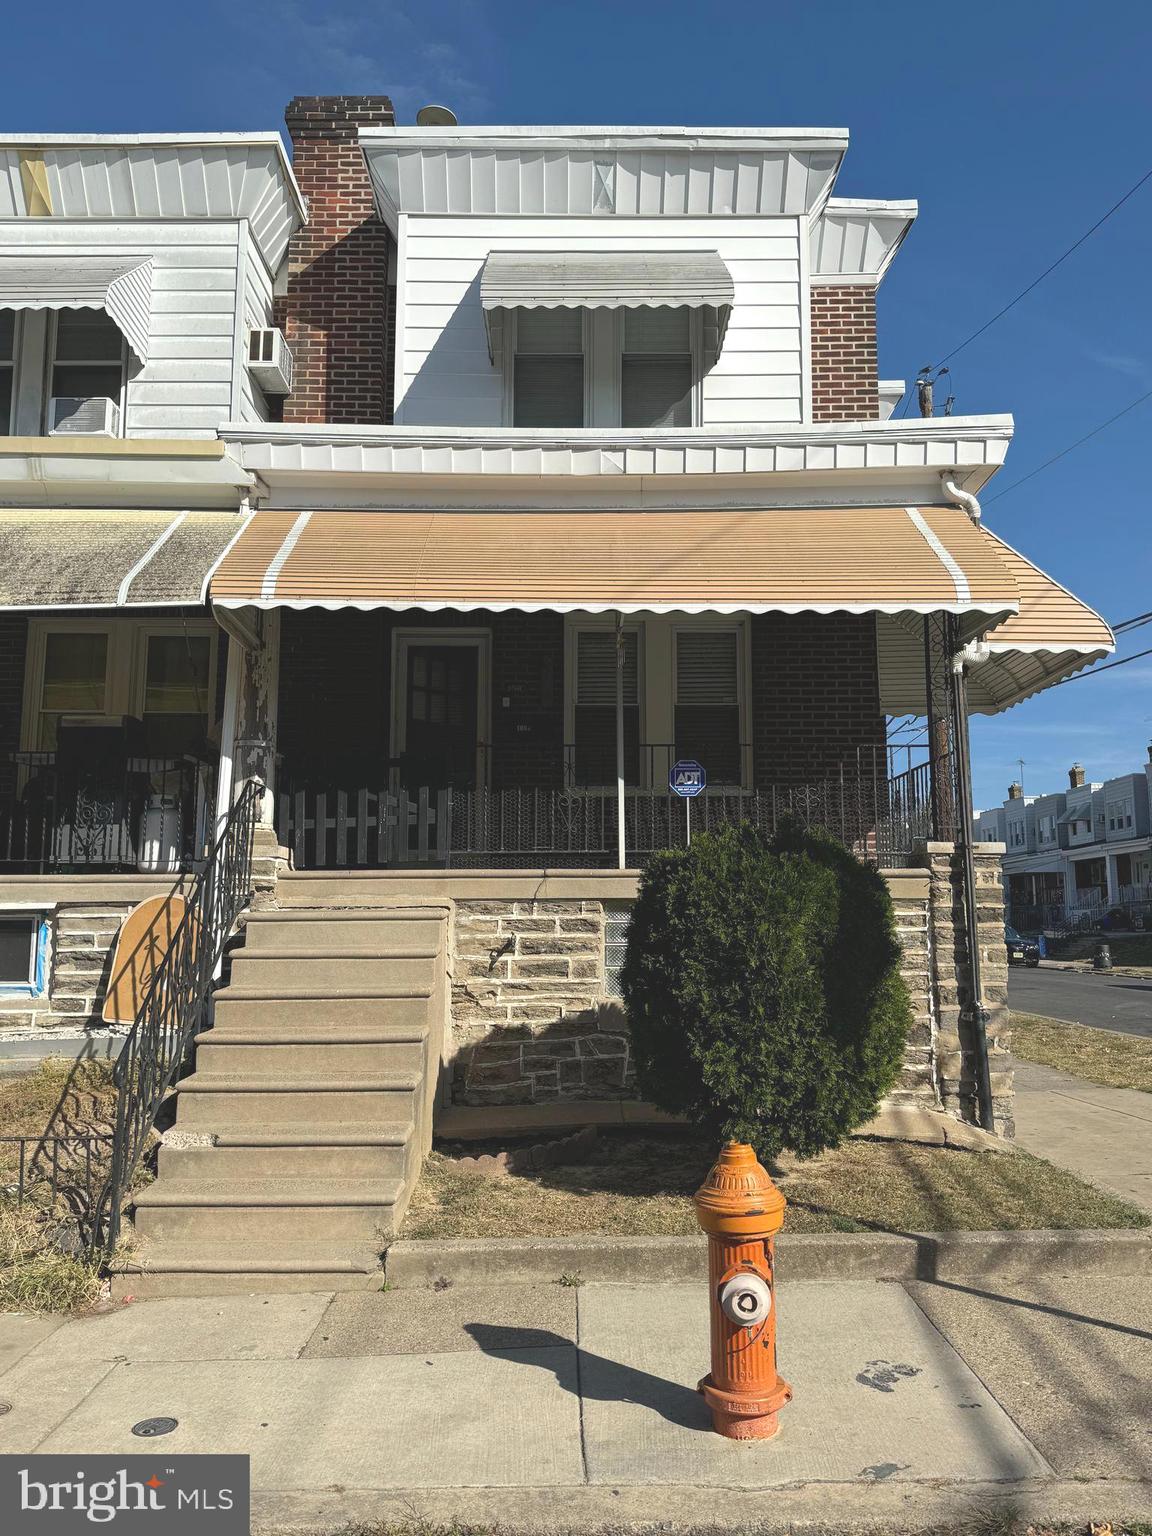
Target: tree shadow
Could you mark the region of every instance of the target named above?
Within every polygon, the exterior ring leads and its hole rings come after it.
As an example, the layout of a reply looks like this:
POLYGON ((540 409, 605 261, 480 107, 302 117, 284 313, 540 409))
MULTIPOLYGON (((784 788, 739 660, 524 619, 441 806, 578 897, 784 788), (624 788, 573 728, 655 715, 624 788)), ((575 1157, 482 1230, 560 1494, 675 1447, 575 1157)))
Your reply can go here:
POLYGON ((577 1371, 574 1395, 583 1400, 633 1404, 656 1413, 669 1422, 688 1429, 709 1432, 712 1424, 707 1406, 698 1391, 594 1353, 549 1330, 514 1328, 482 1323, 468 1323, 464 1328, 484 1353, 551 1371, 562 1388, 574 1391, 563 1372, 554 1368, 550 1361, 532 1359, 532 1351, 561 1349, 576 1351, 577 1371))

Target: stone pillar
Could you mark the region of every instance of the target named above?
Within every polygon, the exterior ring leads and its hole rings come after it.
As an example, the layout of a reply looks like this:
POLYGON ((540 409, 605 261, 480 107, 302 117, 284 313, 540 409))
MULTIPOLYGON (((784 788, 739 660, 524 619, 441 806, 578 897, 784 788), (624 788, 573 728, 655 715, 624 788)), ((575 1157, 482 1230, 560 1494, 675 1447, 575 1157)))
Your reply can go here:
MULTIPOLYGON (((922 858, 930 873, 929 917, 932 943, 932 980, 937 1032, 937 1075, 941 1102, 946 1111, 967 1122, 979 1124, 976 1063, 973 1039, 975 1024, 963 905, 964 857, 951 842, 929 842, 922 858)), ((1001 877, 1002 843, 974 844, 978 932, 987 1020, 986 1029, 996 1133, 1009 1138, 1014 1134, 1010 1017, 1007 1005, 1007 959, 1004 941, 1004 901, 1001 877)))

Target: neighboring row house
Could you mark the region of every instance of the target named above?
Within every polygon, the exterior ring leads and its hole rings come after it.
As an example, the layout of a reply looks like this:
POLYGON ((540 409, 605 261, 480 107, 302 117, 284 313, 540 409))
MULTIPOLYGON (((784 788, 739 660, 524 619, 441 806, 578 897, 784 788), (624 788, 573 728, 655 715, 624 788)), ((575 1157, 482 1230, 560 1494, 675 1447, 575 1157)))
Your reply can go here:
MULTIPOLYGON (((258 901, 179 1096, 179 1126, 202 1144, 167 1147, 137 1212, 151 1286, 242 1283, 254 1273, 372 1284, 381 1241, 402 1212, 438 1102, 469 1110, 633 1095, 629 1032, 613 996, 636 870, 651 851, 684 842, 688 810, 667 788, 678 759, 702 763, 709 786, 691 809, 694 827, 799 814, 886 869, 896 900, 917 1018, 895 1104, 953 1113, 1011 1132, 997 845, 972 843, 967 714, 1005 709, 1112 649, 1106 624, 983 525, 977 498, 1008 452, 1011 418, 894 416, 904 386, 878 379, 875 294, 916 215, 916 204, 835 196, 847 135, 839 129, 396 127, 386 97, 297 98, 288 109, 291 166, 276 135, 0 139, 0 431, 0 686, 0 897, 7 1035, 99 1038, 110 946, 129 907, 182 881, 203 899, 205 850, 214 893, 241 868, 240 808, 258 803, 258 901), (928 715, 931 761, 893 772, 886 721, 928 715)), ((211 958, 220 901, 187 944, 211 958)))
POLYGON ((1152 919, 1152 745, 1143 770, 1089 783, 1079 762, 1070 768, 1068 790, 1041 796, 1025 796, 1019 783, 1012 784, 1002 807, 976 812, 974 827, 977 838, 1004 842, 1003 879, 1011 920, 1024 929, 1098 921, 1115 908, 1123 909, 1126 919, 1146 923, 1152 919))

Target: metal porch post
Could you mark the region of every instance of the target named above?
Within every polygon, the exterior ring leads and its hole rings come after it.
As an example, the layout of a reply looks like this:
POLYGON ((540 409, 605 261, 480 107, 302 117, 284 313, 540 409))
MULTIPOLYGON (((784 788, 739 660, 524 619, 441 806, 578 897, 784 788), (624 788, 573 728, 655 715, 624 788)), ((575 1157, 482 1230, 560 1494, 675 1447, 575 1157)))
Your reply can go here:
POLYGON ((618 612, 616 616, 616 696, 615 700, 616 752, 617 851, 618 869, 626 869, 625 784, 624 686, 625 674, 625 634, 623 624, 623 614, 618 612))

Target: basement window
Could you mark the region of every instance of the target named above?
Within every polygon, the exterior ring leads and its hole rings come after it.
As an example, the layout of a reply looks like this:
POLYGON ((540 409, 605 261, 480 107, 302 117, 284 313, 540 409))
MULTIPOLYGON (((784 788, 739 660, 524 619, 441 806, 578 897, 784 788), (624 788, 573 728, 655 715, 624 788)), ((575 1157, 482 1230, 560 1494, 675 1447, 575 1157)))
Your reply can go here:
POLYGON ((36 995, 44 991, 44 963, 47 941, 48 923, 44 911, 0 911, 0 994, 36 995))
POLYGON ((604 959, 605 993, 609 998, 620 1000, 622 996, 620 984, 620 973, 625 957, 627 941, 627 932, 634 904, 629 901, 605 901, 603 905, 604 917, 604 959))

